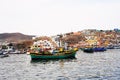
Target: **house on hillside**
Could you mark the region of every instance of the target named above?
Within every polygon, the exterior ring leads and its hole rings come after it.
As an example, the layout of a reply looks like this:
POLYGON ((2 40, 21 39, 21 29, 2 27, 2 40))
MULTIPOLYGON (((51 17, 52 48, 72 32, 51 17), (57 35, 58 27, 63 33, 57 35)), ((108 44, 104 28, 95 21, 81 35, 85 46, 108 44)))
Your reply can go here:
POLYGON ((59 36, 57 34, 56 36, 52 36, 51 38, 52 40, 56 45, 56 47, 61 47, 62 46, 62 42, 59 36))
POLYGON ((32 48, 38 47, 44 49, 52 49, 56 47, 56 45, 54 41, 53 42, 52 38, 48 37, 40 37, 35 39, 34 38, 34 42, 32 48))

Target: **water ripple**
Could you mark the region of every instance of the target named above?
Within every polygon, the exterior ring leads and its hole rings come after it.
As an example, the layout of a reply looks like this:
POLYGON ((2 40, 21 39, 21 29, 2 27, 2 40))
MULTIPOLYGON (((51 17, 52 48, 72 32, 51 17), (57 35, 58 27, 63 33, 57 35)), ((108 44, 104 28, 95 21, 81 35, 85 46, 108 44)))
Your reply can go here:
POLYGON ((55 60, 53 61, 54 60, 44 61, 46 60, 40 61, 31 61, 30 56, 25 54, 12 54, 8 57, 4 58, 0 58, 0 80, 120 80, 120 55, 119 50, 109 50, 105 52, 98 52, 91 54, 85 53, 81 51, 78 51, 76 57, 76 59, 55 60))

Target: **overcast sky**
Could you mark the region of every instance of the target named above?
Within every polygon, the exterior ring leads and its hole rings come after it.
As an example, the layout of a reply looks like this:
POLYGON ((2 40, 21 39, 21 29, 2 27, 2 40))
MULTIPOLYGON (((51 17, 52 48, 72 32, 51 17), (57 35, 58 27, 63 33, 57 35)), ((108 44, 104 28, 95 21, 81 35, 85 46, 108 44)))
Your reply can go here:
POLYGON ((79 31, 85 29, 109 29, 120 28, 120 0, 0 0, 0 33, 11 32, 20 32, 25 34, 36 35, 41 35, 39 36, 46 35, 54 35, 68 32, 75 31, 79 31))

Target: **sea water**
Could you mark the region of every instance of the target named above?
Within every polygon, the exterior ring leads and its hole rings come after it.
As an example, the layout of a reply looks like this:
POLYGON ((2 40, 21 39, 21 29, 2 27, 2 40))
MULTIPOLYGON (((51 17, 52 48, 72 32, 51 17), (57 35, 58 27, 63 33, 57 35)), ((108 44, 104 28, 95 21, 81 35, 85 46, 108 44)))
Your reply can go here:
POLYGON ((87 53, 81 52, 83 51, 78 51, 76 55, 76 59, 68 59, 58 60, 40 61, 31 61, 30 55, 24 54, 10 54, 9 57, 1 58, 0 59, 0 80, 120 80, 120 49, 115 49, 111 50, 108 50, 104 52, 87 53))

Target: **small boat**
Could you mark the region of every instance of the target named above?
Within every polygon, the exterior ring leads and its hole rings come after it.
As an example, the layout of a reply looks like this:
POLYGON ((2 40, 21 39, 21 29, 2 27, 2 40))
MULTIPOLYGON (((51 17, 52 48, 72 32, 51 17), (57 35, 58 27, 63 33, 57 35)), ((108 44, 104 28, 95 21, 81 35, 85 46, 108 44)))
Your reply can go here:
POLYGON ((8 51, 8 54, 22 54, 22 52, 18 50, 11 50, 13 51, 8 51))
POLYGON ((96 52, 102 52, 108 50, 104 47, 96 47, 92 49, 96 52))
POLYGON ((93 53, 94 52, 93 48, 84 48, 83 51, 87 53, 93 53))
POLYGON ((114 46, 114 49, 120 49, 120 46, 114 46))
POLYGON ((9 57, 9 54, 8 56, 7 52, 4 51, 0 51, 0 58, 9 57))
POLYGON ((109 45, 108 44, 107 49, 114 49, 114 46, 113 45, 109 45))
POLYGON ((76 50, 68 50, 60 51, 62 50, 58 51, 56 51, 56 50, 52 52, 48 51, 44 51, 34 52, 30 52, 31 59, 33 60, 37 60, 38 59, 43 60, 56 59, 71 59, 75 58, 76 50))
POLYGON ((114 49, 120 49, 120 43, 114 45, 114 49))
POLYGON ((9 57, 9 55, 7 54, 2 54, 4 55, 0 55, 0 58, 9 57))

